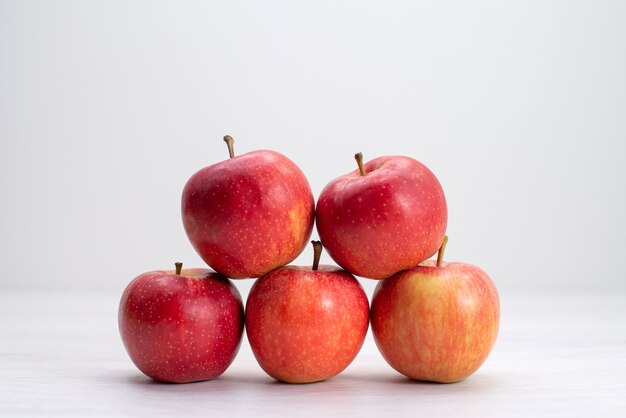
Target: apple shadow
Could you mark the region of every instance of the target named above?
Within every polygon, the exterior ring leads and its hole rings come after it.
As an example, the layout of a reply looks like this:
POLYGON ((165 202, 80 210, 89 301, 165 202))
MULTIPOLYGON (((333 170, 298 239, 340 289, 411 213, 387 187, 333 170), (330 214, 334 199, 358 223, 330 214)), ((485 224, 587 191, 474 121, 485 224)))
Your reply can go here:
POLYGON ((469 377, 461 381, 449 383, 445 383, 430 381, 424 381, 416 380, 403 376, 398 376, 382 380, 384 383, 404 388, 415 387, 420 387, 425 392, 432 394, 449 394, 458 392, 460 394, 473 394, 493 392, 493 390, 497 390, 507 385, 505 378, 490 374, 477 374, 469 377))
POLYGON ((228 375, 223 375, 211 380, 205 380, 183 383, 168 382, 155 380, 145 375, 138 371, 126 371, 120 372, 104 374, 100 376, 100 380, 107 383, 126 384, 141 387, 168 388, 175 388, 204 386, 214 384, 218 384, 227 386, 234 384, 240 385, 243 384, 271 384, 274 382, 268 377, 246 374, 228 375))
POLYGON ((464 380, 457 382, 449 383, 421 380, 416 380, 405 376, 399 373, 377 371, 372 373, 342 374, 337 377, 347 381, 366 383, 373 385, 397 386, 406 387, 420 387, 434 390, 447 391, 452 391, 458 388, 477 391, 482 390, 491 390, 495 388, 501 387, 506 384, 507 379, 501 376, 489 373, 480 373, 470 376, 464 380))
POLYGON ((224 394, 232 392, 251 390, 258 390, 263 392, 289 394, 294 396, 303 395, 310 395, 314 396, 322 394, 333 396, 342 396, 348 394, 365 394, 378 389, 388 390, 415 395, 419 393, 426 394, 439 394, 461 392, 481 393, 503 387, 505 379, 493 374, 477 374, 457 383, 444 383, 414 380, 400 374, 380 372, 355 374, 349 373, 341 374, 325 381, 295 384, 277 380, 265 374, 237 372, 220 376, 213 380, 184 383, 174 383, 157 381, 146 376, 137 371, 118 371, 101 375, 100 380, 109 384, 132 386, 141 391, 146 391, 154 393, 182 393, 209 392, 224 394))

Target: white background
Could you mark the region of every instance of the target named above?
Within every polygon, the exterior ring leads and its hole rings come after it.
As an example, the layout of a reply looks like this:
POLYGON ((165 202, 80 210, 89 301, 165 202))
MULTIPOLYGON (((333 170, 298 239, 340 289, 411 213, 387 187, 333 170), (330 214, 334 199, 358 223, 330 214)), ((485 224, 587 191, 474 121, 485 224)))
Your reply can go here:
MULTIPOLYGON (((328 181, 355 168, 353 154, 361 150, 367 159, 386 154, 405 154, 422 161, 434 171, 444 187, 449 204, 448 259, 475 263, 490 273, 502 293, 522 291, 625 291, 626 282, 619 270, 626 240, 626 145, 626 1, 447 2, 308 2, 0 1, 0 223, 0 289, 38 289, 120 291, 139 272, 170 267, 179 260, 190 266, 203 265, 184 235, 180 215, 180 195, 186 179, 198 169, 228 157, 222 136, 228 133, 236 139, 236 153, 265 148, 283 152, 303 169, 316 196, 328 181)), ((311 263, 308 250, 296 262, 311 263)))

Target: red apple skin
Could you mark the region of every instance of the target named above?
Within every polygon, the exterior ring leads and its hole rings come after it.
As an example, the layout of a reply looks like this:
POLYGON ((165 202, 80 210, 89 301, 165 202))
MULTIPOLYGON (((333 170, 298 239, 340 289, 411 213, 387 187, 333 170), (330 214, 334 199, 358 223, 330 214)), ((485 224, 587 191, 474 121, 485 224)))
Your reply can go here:
POLYGON ((255 278, 292 261, 300 254, 308 242, 314 222, 314 199, 308 182, 301 170, 288 158, 276 152, 263 150, 247 153, 201 169, 190 178, 184 188, 182 199, 182 217, 185 230, 195 250, 210 267, 230 278, 255 278))
POLYGON ((231 282, 221 275, 205 269, 183 269, 179 276, 172 271, 155 271, 144 273, 133 280, 126 289, 121 299, 118 316, 121 338, 132 361, 143 373, 157 381, 179 383, 207 380, 218 377, 230 366, 239 349, 245 320, 241 296, 231 282))
POLYGON ((476 371, 486 359, 495 343, 499 329, 500 307, 498 294, 495 285, 486 273, 478 267, 463 263, 444 263, 438 268, 435 262, 430 260, 415 268, 401 272, 378 283, 373 296, 371 318, 374 339, 385 360, 397 371, 413 379, 446 383, 461 381, 476 371))
POLYGON ((304 267, 288 266, 275 270, 256 281, 251 289, 246 306, 246 332, 253 352, 261 368, 275 379, 291 383, 309 383, 328 379, 340 373, 353 361, 362 346, 369 324, 369 304, 362 287, 352 275, 335 267, 322 265, 316 272, 304 267))
POLYGON ((445 234, 447 225, 447 208, 445 196, 439 181, 427 167, 412 158, 400 156, 377 157, 364 165, 366 173, 363 177, 357 170, 331 181, 323 190, 318 200, 316 212, 317 231, 327 252, 337 264, 356 275, 373 279, 383 279, 399 271, 414 267, 437 252, 445 234))

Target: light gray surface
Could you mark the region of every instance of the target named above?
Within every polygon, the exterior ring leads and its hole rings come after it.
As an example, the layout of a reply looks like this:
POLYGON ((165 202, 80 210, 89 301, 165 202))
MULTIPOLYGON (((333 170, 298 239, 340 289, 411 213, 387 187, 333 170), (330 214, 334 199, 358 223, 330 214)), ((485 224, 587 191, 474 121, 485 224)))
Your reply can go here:
POLYGON ((258 368, 245 339, 238 357, 224 375, 215 381, 182 385, 157 384, 143 376, 127 358, 117 332, 116 317, 118 294, 77 294, 5 293, 0 294, 0 417, 60 416, 144 416, 157 417, 184 416, 381 416, 384 412, 406 416, 476 416, 487 417, 520 416, 622 416, 626 403, 626 294, 502 295, 502 321, 499 339, 491 356, 477 373, 462 383, 446 385, 413 382, 399 375, 386 365, 369 335, 359 356, 343 374, 326 382, 306 385, 291 385, 276 383, 258 368))
MULTIPOLYGON (((170 267, 177 260, 194 267, 202 264, 185 237, 180 218, 179 200, 184 183, 193 172, 228 156, 221 138, 227 132, 235 137, 237 153, 263 148, 278 150, 294 160, 310 180, 315 196, 333 178, 355 168, 353 153, 362 150, 367 160, 387 153, 415 156, 433 170, 444 186, 450 210, 448 259, 479 264, 502 289, 538 292, 563 289, 625 291, 625 282, 615 268, 626 241, 626 77, 626 1, 444 1, 440 2, 288 1, 169 2, 159 1, 0 1, 0 266, 0 289, 93 289, 119 291, 135 276, 145 271, 170 267)), ((309 250, 297 262, 311 263, 309 250)))

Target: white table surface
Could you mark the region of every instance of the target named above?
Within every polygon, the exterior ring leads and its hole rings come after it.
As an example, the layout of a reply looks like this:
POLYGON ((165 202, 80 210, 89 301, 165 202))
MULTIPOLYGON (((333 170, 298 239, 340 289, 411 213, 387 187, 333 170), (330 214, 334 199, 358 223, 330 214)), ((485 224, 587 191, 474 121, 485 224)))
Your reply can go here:
POLYGON ((326 382, 304 385, 289 385, 273 381, 256 365, 245 336, 239 355, 224 375, 213 381, 179 385, 155 383, 140 373, 126 356, 117 331, 117 294, 4 293, 0 294, 0 417, 71 416, 266 416, 380 416, 384 413, 411 416, 626 416, 626 294, 512 295, 501 294, 502 314, 500 335, 494 351, 479 371, 464 382, 449 385, 414 382, 398 374, 387 365, 378 352, 369 334, 357 359, 340 375, 326 382))

